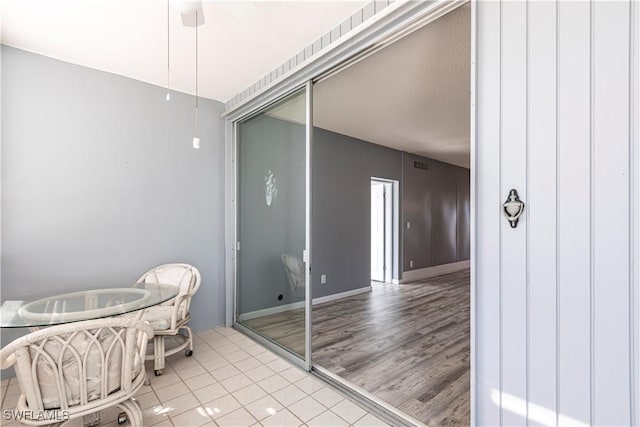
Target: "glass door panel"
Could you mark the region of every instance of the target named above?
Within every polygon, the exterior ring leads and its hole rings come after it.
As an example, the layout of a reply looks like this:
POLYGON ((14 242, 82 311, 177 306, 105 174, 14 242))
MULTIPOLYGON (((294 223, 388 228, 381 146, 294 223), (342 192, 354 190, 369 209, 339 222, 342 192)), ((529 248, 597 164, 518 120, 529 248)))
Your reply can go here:
POLYGON ((304 260, 306 233, 306 91, 301 90, 266 110, 237 124, 237 152, 238 166, 237 195, 237 227, 238 243, 236 280, 237 322, 305 359, 305 298, 306 268, 304 260))

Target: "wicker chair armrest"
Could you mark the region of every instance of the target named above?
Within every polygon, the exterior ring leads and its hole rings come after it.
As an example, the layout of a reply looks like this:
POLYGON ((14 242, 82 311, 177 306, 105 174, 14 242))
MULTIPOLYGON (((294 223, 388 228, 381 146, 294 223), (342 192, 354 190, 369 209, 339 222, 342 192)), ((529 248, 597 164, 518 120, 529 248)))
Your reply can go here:
POLYGON ((9 368, 15 364, 17 359, 15 353, 10 350, 6 351, 5 352, 3 348, 1 351, 0 349, 0 369, 4 370, 9 368))
POLYGON ((187 302, 191 299, 191 295, 187 294, 183 294, 185 295, 180 295, 175 298, 173 308, 171 319, 171 328, 175 330, 178 320, 182 320, 182 316, 179 316, 179 311, 183 303, 183 302, 187 302))

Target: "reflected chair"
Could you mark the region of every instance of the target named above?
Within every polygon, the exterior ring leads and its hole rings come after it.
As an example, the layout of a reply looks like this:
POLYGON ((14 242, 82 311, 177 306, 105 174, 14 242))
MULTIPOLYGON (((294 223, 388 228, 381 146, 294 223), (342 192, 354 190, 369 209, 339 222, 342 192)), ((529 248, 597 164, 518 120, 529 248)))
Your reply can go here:
POLYGON ((305 267, 303 262, 298 258, 292 255, 284 254, 282 257, 283 266, 290 286, 293 292, 298 295, 305 293, 305 285, 306 281, 305 274, 305 267))
POLYGON ((179 291, 177 296, 161 305, 148 308, 143 318, 151 324, 154 330, 153 347, 153 354, 147 356, 145 360, 154 360, 154 372, 157 377, 162 374, 165 364, 165 357, 172 355, 184 350, 187 357, 193 355, 193 340, 191 328, 187 324, 191 319, 189 311, 191 299, 200 286, 201 278, 199 271, 193 265, 174 263, 159 266, 152 269, 143 275, 137 282, 137 287, 144 287, 144 283, 164 284, 178 287, 179 291), (179 344, 167 351, 165 347, 165 337, 174 337, 178 339, 179 344), (179 334, 182 329, 187 335, 179 334))
POLYGON ((63 422, 83 416, 87 416, 114 406, 124 411, 118 418, 118 423, 122 424, 128 419, 133 426, 143 426, 142 411, 133 396, 143 384, 146 378, 144 363, 148 339, 153 337, 153 330, 149 324, 131 316, 122 317, 85 321, 54 326, 34 332, 19 338, 0 350, 0 367, 5 370, 13 365, 21 392, 14 415, 22 424, 37 425, 47 425, 53 422, 63 422))

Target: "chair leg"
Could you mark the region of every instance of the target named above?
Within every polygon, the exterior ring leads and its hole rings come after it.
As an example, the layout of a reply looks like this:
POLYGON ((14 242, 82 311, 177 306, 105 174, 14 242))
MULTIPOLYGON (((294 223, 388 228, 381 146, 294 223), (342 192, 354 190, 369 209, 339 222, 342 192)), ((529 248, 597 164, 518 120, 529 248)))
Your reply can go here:
POLYGON ((163 370, 165 366, 165 349, 164 336, 156 336, 153 338, 154 348, 154 372, 156 376, 161 375, 163 370))
POLYGON ((191 328, 187 325, 184 325, 179 328, 186 330, 187 334, 187 338, 188 344, 187 350, 185 352, 185 356, 190 357, 193 353, 193 336, 191 328))
MULTIPOLYGON (((143 427, 143 417, 141 409, 139 405, 136 400, 129 399, 120 403, 116 405, 125 412, 129 422, 132 427, 143 427)), ((120 416, 118 418, 118 424, 122 424, 120 416)))

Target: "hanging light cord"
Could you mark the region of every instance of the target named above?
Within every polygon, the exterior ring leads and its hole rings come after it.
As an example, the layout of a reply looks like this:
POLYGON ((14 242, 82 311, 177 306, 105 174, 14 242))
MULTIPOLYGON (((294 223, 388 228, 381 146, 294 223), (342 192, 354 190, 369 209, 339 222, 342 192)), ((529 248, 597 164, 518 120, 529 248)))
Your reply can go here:
POLYGON ((195 26, 195 43, 196 47, 195 56, 195 105, 196 121, 195 125, 196 133, 196 137, 200 136, 199 135, 198 110, 198 12, 196 11, 195 15, 196 19, 195 26))
POLYGON ((170 16, 169 18, 170 11, 170 7, 169 0, 167 2, 167 88, 169 91, 170 77, 170 16))
POLYGON ((169 0, 167 0, 167 100, 169 100, 170 82, 170 4, 169 0))

